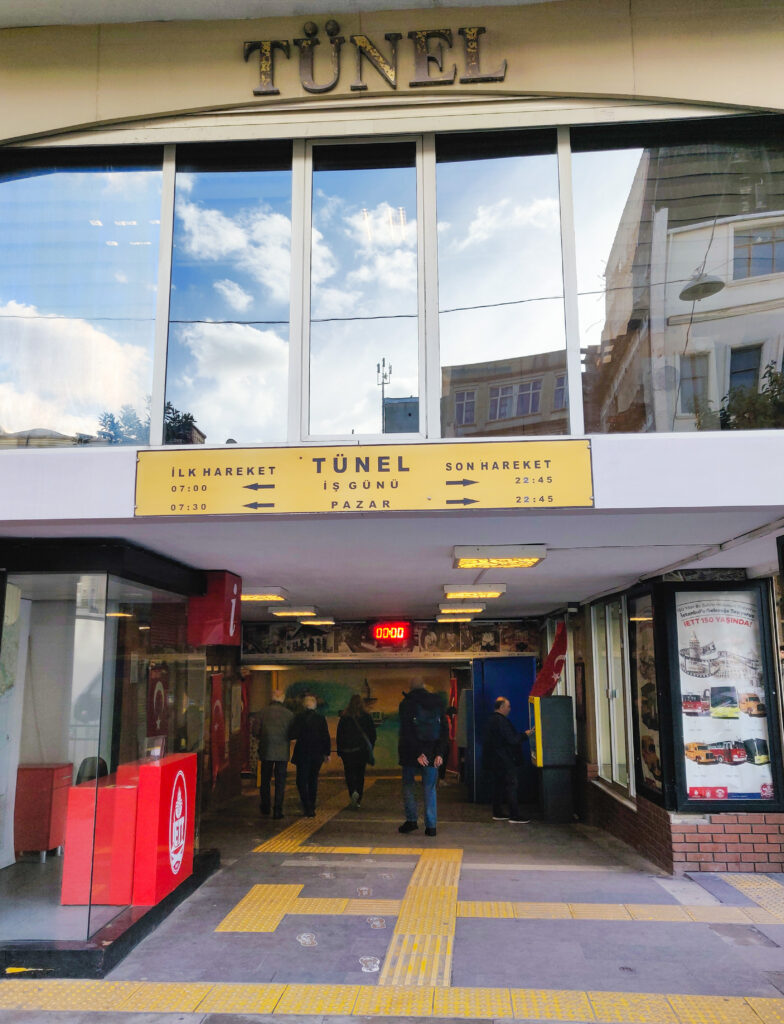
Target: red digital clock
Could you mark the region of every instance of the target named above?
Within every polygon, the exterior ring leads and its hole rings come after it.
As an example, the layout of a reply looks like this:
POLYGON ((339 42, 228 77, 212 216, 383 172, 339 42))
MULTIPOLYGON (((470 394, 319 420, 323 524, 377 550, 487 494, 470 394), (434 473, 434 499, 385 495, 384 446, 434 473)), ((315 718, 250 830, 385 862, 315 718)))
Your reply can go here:
POLYGON ((379 621, 372 626, 372 637, 378 646, 404 646, 408 644, 411 638, 411 623, 407 621, 379 621))

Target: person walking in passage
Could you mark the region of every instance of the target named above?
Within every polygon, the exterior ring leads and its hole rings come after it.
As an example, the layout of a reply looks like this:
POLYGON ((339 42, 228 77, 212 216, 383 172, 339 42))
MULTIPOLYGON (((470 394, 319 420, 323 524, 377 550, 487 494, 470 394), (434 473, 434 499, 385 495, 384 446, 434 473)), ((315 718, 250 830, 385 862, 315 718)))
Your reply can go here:
POLYGON ((440 696, 426 691, 422 679, 415 679, 399 706, 399 762, 402 768, 404 812, 406 819, 397 831, 405 834, 418 829, 417 801, 414 787, 417 773, 421 775, 424 794, 425 836, 435 836, 437 824, 437 800, 436 791, 439 768, 447 755, 449 742, 447 722, 440 696))
POLYGON ((323 763, 329 759, 331 752, 331 743, 326 719, 316 711, 317 703, 315 696, 306 696, 303 700, 303 710, 296 715, 291 728, 291 736, 296 742, 291 760, 296 767, 296 780, 304 815, 308 817, 314 817, 317 794, 319 772, 323 763))
POLYGON ((264 815, 269 815, 271 808, 271 781, 274 774, 274 794, 273 819, 283 819, 283 806, 288 762, 290 754, 290 730, 295 715, 284 705, 284 692, 276 688, 271 695, 271 702, 261 715, 259 730, 258 753, 260 764, 260 812, 264 815))
POLYGON ((503 696, 496 699, 493 713, 486 724, 483 737, 482 767, 492 775, 492 820, 507 820, 511 823, 529 823, 521 815, 518 802, 518 773, 523 757, 522 743, 528 738, 528 731, 521 734, 509 720, 511 702, 503 696), (505 813, 505 805, 509 813, 505 813))
POLYGON ((366 711, 363 698, 358 694, 353 694, 338 723, 336 739, 337 752, 343 761, 345 779, 352 805, 359 809, 363 795, 366 765, 374 763, 373 748, 376 741, 376 730, 371 717, 366 711))

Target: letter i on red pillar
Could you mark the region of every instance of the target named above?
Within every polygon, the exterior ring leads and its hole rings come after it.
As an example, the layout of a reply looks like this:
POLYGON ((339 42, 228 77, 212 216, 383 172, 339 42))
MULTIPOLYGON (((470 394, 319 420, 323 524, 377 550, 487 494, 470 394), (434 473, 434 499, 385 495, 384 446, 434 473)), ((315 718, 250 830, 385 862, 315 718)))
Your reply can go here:
POLYGON ((212 571, 206 573, 208 583, 206 593, 202 596, 191 597, 189 601, 188 614, 188 643, 192 646, 218 645, 237 646, 241 643, 241 577, 225 571, 212 571))

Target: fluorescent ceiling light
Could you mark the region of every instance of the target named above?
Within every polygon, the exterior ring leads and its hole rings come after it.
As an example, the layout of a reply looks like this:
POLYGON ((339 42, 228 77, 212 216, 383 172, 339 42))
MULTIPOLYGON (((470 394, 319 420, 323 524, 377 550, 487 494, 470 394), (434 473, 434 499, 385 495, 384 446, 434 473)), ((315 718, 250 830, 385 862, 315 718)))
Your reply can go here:
POLYGON ((484 545, 482 546, 456 546, 453 550, 453 567, 462 569, 527 568, 535 566, 546 557, 546 545, 505 545, 493 546, 484 545))
POLYGON ((293 667, 288 665, 272 664, 255 664, 251 665, 243 666, 253 671, 275 671, 280 672, 292 670, 293 667))
POLYGON ((334 618, 330 617, 324 618, 308 618, 308 625, 329 626, 334 625, 334 618))
POLYGON ((291 617, 298 618, 316 616, 316 610, 314 606, 303 606, 301 607, 295 607, 281 608, 271 607, 266 610, 276 617, 291 617))
POLYGON ((288 593, 285 589, 277 587, 266 587, 264 588, 254 587, 242 593, 241 598, 242 602, 281 602, 286 601, 288 597, 288 593))
POLYGON ((139 631, 148 631, 152 628, 148 625, 139 625, 138 627, 139 631))
POLYGON ((443 585, 446 599, 455 600, 483 600, 494 599, 499 597, 506 593, 507 588, 505 584, 496 584, 488 585, 486 589, 480 587, 467 589, 454 584, 443 585))
POLYGON ((466 614, 477 614, 483 612, 487 606, 483 603, 476 603, 475 602, 462 605, 450 605, 442 604, 438 607, 442 615, 466 614))
POLYGON ((116 611, 118 612, 107 612, 105 617, 127 618, 131 618, 133 617, 132 613, 122 612, 116 611))
POLYGON ((652 622, 654 618, 650 617, 630 617, 629 621, 634 622, 652 622))
POLYGON ((464 616, 448 615, 436 616, 436 621, 440 623, 464 623, 471 622, 473 618, 469 615, 464 616))

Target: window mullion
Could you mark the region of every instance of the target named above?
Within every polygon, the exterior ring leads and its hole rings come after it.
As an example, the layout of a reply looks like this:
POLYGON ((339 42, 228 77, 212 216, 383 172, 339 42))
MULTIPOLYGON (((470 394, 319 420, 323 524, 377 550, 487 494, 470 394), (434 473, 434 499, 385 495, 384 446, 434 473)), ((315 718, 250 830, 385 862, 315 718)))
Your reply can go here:
POLYGON ((173 238, 176 165, 176 146, 165 145, 163 155, 158 266, 155 327, 154 334, 153 371, 150 411, 149 445, 159 445, 164 443, 164 415, 166 382, 173 238))
POLYGON ((297 445, 307 436, 309 400, 309 330, 310 312, 311 161, 306 141, 298 140, 293 143, 292 160, 291 253, 289 353, 289 390, 288 443, 297 445))
POLYGON ((428 437, 441 437, 440 406, 441 374, 440 365, 437 212, 435 135, 423 135, 421 146, 421 169, 418 216, 421 224, 418 241, 419 251, 419 271, 422 276, 424 288, 420 287, 419 331, 420 335, 420 433, 428 437))
POLYGON ((570 138, 569 127, 559 127, 557 131, 557 146, 562 264, 564 295, 564 309, 567 375, 570 434, 581 434, 585 433, 582 387, 582 377, 578 294, 570 138))

